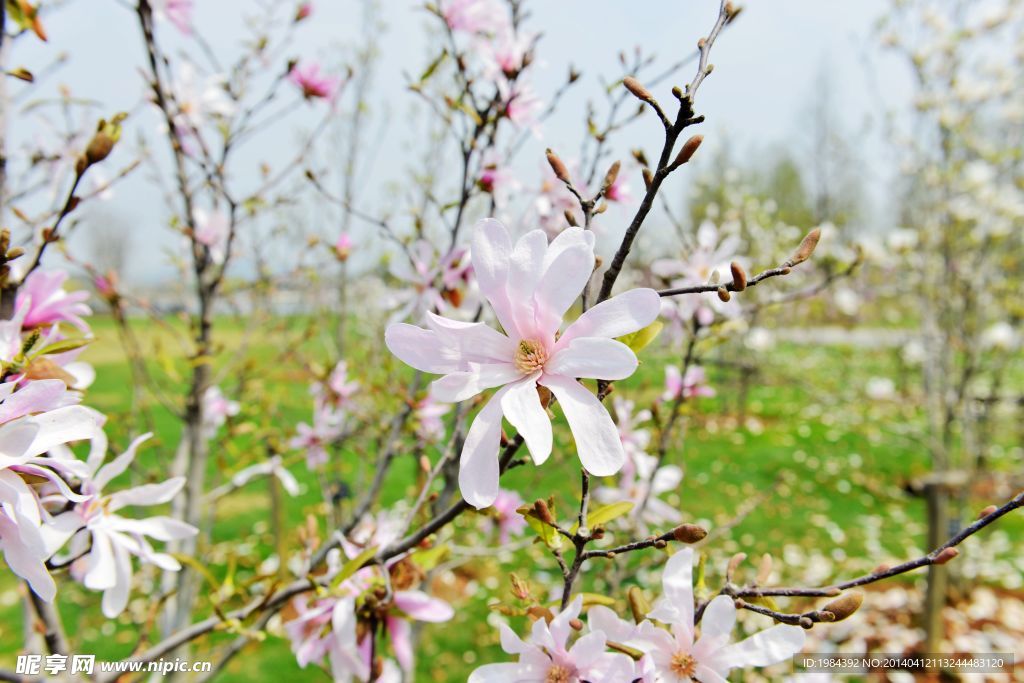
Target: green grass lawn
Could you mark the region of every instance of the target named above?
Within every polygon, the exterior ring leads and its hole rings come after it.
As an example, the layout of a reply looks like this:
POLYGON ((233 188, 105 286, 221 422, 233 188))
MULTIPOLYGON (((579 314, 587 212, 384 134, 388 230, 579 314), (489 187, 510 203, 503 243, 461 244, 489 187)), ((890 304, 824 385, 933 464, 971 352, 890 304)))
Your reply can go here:
MULTIPOLYGON (((865 571, 881 562, 905 559, 908 548, 923 546, 923 502, 902 492, 903 484, 928 470, 927 456, 905 429, 918 419, 908 400, 869 402, 862 389, 869 377, 896 375, 893 351, 783 345, 767 353, 743 407, 735 372, 710 362, 740 357, 721 348, 710 352, 707 368, 719 395, 686 406, 686 432, 677 434, 667 459, 686 468, 682 488, 670 497, 694 521, 729 530, 710 547, 709 584, 715 586, 728 556, 741 550, 754 559, 767 552, 780 559, 798 549, 832 558, 841 577, 865 571), (860 558, 875 541, 879 527, 884 557, 860 558)), ((304 320, 279 319, 272 329, 251 330, 232 320, 220 321, 219 382, 230 396, 242 384, 253 399, 213 451, 208 478, 213 485, 264 456, 268 438, 283 442, 299 420, 309 420, 308 378, 293 354, 329 361, 320 339, 303 337, 304 320), (246 361, 252 357, 272 370, 255 372, 246 361)), ((457 606, 454 623, 424 627, 419 647, 417 680, 460 681, 478 663, 502 659, 488 605, 496 596, 510 603, 507 573, 514 570, 539 589, 546 577, 554 585, 558 567, 542 547, 532 546, 481 558, 461 558, 458 547, 445 560, 452 571, 439 574, 432 588, 457 606)), ((96 366, 97 380, 85 402, 110 415, 111 443, 122 447, 131 434, 152 429, 156 435, 122 483, 165 477, 181 429, 174 415, 145 394, 132 412, 132 374, 121 353, 113 324, 100 318, 93 324, 98 340, 84 357, 96 366)), ((221 502, 203 560, 225 595, 224 584, 243 585, 260 571, 255 558, 265 557, 278 545, 272 531, 269 483, 259 479, 221 502)), ((135 589, 129 615, 109 623, 99 613, 99 595, 66 581, 59 594, 60 608, 77 651, 112 660, 126 656, 147 634, 132 625, 150 609, 151 583, 135 589)), ((371 420, 382 422, 399 407, 409 371, 390 358, 378 339, 349 327, 346 356, 354 379, 388 389, 362 392, 359 411, 371 420)), ((543 467, 519 466, 502 481, 528 500, 554 493, 562 512, 576 507, 578 464, 565 424, 558 418, 555 455, 543 467)), ((222 676, 224 681, 291 680, 298 670, 286 640, 273 636, 237 657, 222 676)), ((299 548, 308 516, 316 521, 321 537, 328 533, 319 482, 296 453, 290 467, 303 484, 302 495, 285 499, 284 545, 291 550, 299 548)), ((22 642, 21 586, 5 571, 0 574, 0 667, 11 669, 22 642)), ((327 478, 357 492, 364 486, 378 446, 373 437, 356 436, 342 446, 329 467, 327 478)), ((637 375, 617 385, 616 392, 648 405, 661 391, 664 363, 674 360, 668 352, 647 350, 637 375)), ((418 474, 416 458, 403 455, 396 461, 382 497, 387 504, 413 498, 418 474)), ((171 353, 150 363, 152 374, 167 378, 167 394, 179 391, 189 367, 171 353)), ((495 543, 475 514, 460 519, 457 546, 495 543)), ((579 588, 604 594, 620 581, 607 566, 593 564, 579 588)), ((140 331, 144 349, 173 349, 174 326, 140 331)), ((634 560, 651 588, 657 588, 656 553, 634 560)), ((197 644, 191 657, 200 658, 233 635, 223 632, 197 644)), ((801 578, 805 566, 780 567, 780 580, 801 578)), ((1003 524, 1012 534, 1024 530, 1019 514, 1003 524)), ((227 610, 242 603, 236 595, 222 603, 227 610)), ((309 670, 311 679, 329 680, 328 674, 309 670)), ((154 575, 144 571, 136 575, 149 583, 154 575)), ((993 501, 970 501, 977 509, 993 501)), ((618 608, 625 589, 619 585, 618 608)))

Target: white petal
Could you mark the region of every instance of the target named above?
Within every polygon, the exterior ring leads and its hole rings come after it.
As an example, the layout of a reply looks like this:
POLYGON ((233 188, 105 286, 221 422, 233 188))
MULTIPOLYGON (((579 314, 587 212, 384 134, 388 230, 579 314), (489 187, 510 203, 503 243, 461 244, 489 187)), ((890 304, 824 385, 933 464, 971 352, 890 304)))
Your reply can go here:
POLYGON ((456 349, 444 344, 435 332, 404 323, 394 323, 385 329, 385 345, 398 358, 415 369, 434 374, 444 374, 462 369, 463 364, 456 349))
POLYGON ((146 484, 120 491, 110 495, 108 508, 111 512, 129 505, 148 506, 165 503, 173 499, 183 487, 185 483, 185 477, 174 477, 165 482, 154 484, 146 484))
POLYGON ((575 441, 579 457, 585 469, 595 476, 609 476, 617 473, 626 459, 618 432, 607 411, 594 394, 574 380, 560 376, 543 376, 539 383, 550 388, 557 398, 567 419, 575 441))
POLYGON ((616 340, 596 337, 586 337, 576 339, 553 355, 545 366, 545 371, 571 378, 577 377, 610 380, 619 380, 631 376, 638 366, 638 361, 633 351, 626 345, 616 340))
POLYGON ((451 373, 433 382, 430 391, 432 397, 438 401, 452 403, 462 401, 470 398, 489 388, 500 386, 521 378, 523 374, 511 362, 501 364, 471 365, 469 370, 462 372, 451 373))
POLYGON ((36 455, 44 453, 54 446, 78 440, 90 439, 100 430, 104 420, 103 416, 96 411, 82 406, 70 406, 49 411, 26 419, 39 426, 39 431, 26 454, 36 455))
POLYGON ((97 488, 102 490, 108 482, 125 471, 134 460, 138 446, 145 441, 152 437, 152 433, 147 433, 138 437, 131 443, 126 451, 111 462, 99 469, 94 478, 94 482, 97 488))
POLYGON ((560 326, 565 313, 582 292, 593 271, 594 257, 592 249, 584 245, 576 245, 563 250, 544 273, 536 289, 534 296, 536 323, 535 333, 542 336, 555 333, 560 326))
POLYGON ((471 259, 480 291, 490 303, 506 334, 512 336, 517 333, 512 306, 508 295, 507 286, 512 248, 511 239, 507 230, 500 222, 491 217, 478 222, 475 227, 471 247, 471 259))
POLYGON ((726 647, 717 653, 716 658, 731 667, 765 667, 785 660, 802 650, 807 635, 800 626, 777 624, 744 640, 726 647))
POLYGON ((501 400, 501 407, 505 417, 523 437, 535 463, 540 465, 550 456, 552 448, 552 428, 550 419, 541 404, 537 389, 535 375, 510 386, 508 391, 501 400))
POLYGON ((508 362, 515 356, 516 346, 511 339, 482 322, 464 322, 442 317, 428 311, 425 319, 428 326, 447 345, 457 349, 459 358, 464 362, 487 363, 499 363, 508 362))
POLYGON ((648 616, 666 623, 679 624, 688 629, 691 635, 694 629, 693 571, 694 552, 692 548, 683 548, 671 556, 666 563, 662 575, 663 597, 648 616))
POLYGON ((478 509, 489 507, 497 497, 499 486, 499 453, 502 415, 501 400, 508 388, 506 387, 497 391, 475 418, 467 433, 460 458, 459 483, 461 492, 465 500, 478 509))
POLYGON ((102 610, 105 616, 112 619, 116 617, 124 610, 127 605, 131 585, 132 573, 131 561, 128 551, 115 545, 114 552, 116 571, 116 579, 113 586, 104 591, 102 601, 102 610))
POLYGON ((604 337, 611 338, 623 336, 644 328, 656 320, 660 312, 661 299, 654 289, 640 288, 627 291, 594 306, 584 313, 567 328, 560 339, 562 344, 578 337, 604 337))

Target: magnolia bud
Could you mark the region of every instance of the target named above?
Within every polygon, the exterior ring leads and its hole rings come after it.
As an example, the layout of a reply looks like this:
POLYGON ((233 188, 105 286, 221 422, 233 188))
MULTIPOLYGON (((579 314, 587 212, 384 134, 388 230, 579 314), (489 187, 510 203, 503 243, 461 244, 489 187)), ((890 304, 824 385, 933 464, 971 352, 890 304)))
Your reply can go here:
POLYGON ((802 263, 810 258, 814 251, 820 239, 821 233, 820 228, 814 228, 805 236, 796 251, 790 259, 789 265, 794 265, 802 263))
POLYGON ((639 587, 633 586, 627 590, 627 598, 635 623, 640 624, 652 609, 650 604, 639 587))
POLYGON ((430 461, 426 455, 422 455, 419 460, 419 464, 421 471, 425 473, 429 473, 431 468, 430 461))
POLYGON ((934 559, 934 564, 943 565, 952 560, 959 555, 959 551, 956 548, 950 547, 942 550, 934 559))
POLYGON ((707 536, 708 532, 706 529, 698 525, 686 523, 678 526, 673 530, 673 538, 678 542, 690 544, 698 542, 707 536))
POLYGON ((615 183, 620 169, 620 161, 615 161, 607 172, 602 185, 602 190, 605 191, 615 183))
POLYGON ((989 505, 979 512, 978 519, 981 519, 990 515, 998 510, 998 507, 995 505, 989 505))
POLYGON ((535 620, 543 619, 549 623, 554 619, 554 616, 550 609, 540 606, 535 605, 527 609, 527 614, 531 616, 535 620))
POLYGON ((542 499, 537 499, 534 504, 534 511, 538 519, 550 525, 554 526, 556 523, 546 502, 542 499))
POLYGON ((806 630, 813 628, 814 622, 808 617, 805 616, 800 618, 799 624, 802 628, 806 630))
POLYGON ((510 580, 512 584, 512 592, 515 597, 522 600, 526 600, 530 598, 530 590, 528 585, 524 582, 515 574, 510 574, 510 580))
POLYGON ((847 618, 853 614, 861 607, 865 595, 859 591, 851 591, 842 597, 826 604, 821 610, 835 615, 833 621, 841 621, 847 618))
POLYGON ((703 139, 703 135, 694 135, 687 140, 683 145, 675 160, 674 165, 678 166, 687 163, 693 156, 702 143, 703 139))
POLYGON ((568 208, 564 210, 564 215, 568 223, 572 227, 577 227, 578 223, 576 219, 572 210, 568 208))
POLYGON ((634 77, 627 77, 623 79, 623 85, 636 97, 642 101, 647 102, 653 102, 653 95, 641 84, 634 77))
POLYGON ((747 280, 745 272, 738 262, 733 261, 730 265, 733 289, 736 291, 745 291, 747 284, 747 280))
POLYGON ((771 554, 765 553, 762 557, 756 577, 756 582, 760 585, 767 583, 770 577, 773 565, 773 560, 771 554))
POLYGON ((657 549, 664 549, 667 545, 667 541, 660 539, 659 539, 655 541, 654 546, 657 549))
POLYGON ((557 155, 549 148, 546 151, 546 158, 553 171, 558 179, 567 184, 571 184, 570 176, 566 167, 557 155))
POLYGON ((649 190, 653 182, 653 174, 650 169, 645 167, 642 171, 643 180, 646 188, 649 190))
POLYGON ((718 298, 723 302, 729 302, 731 299, 731 295, 728 290, 724 287, 718 287, 717 292, 718 298))
POLYGON ((746 559, 747 555, 741 552, 733 555, 728 564, 726 573, 727 579, 731 581, 731 577, 742 562, 746 559))
POLYGON ((577 618, 569 620, 569 624, 572 629, 576 631, 580 631, 583 629, 583 625, 582 621, 577 618))

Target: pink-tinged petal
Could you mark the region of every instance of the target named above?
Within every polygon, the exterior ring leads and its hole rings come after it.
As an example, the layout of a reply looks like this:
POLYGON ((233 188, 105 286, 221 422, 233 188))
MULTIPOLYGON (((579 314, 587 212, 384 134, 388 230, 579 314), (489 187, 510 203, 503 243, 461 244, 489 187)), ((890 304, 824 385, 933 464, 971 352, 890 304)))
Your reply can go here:
POLYGON ((683 548, 670 557, 666 563, 662 576, 663 597, 656 603, 655 608, 648 616, 668 624, 679 624, 690 633, 687 645, 692 644, 694 625, 693 572, 694 551, 690 548, 683 548))
POLYGON ((475 418, 467 433, 460 458, 459 484, 461 493, 466 501, 478 509, 483 509, 490 506, 497 496, 499 488, 499 475, 498 450, 500 445, 502 412, 501 407, 501 400, 508 387, 497 391, 475 418))
POLYGON ((512 248, 511 239, 507 230, 500 222, 492 218, 480 220, 475 226, 471 248, 471 258, 479 289, 491 305, 506 334, 513 336, 517 334, 512 304, 508 296, 507 286, 512 248))
POLYGON ((804 647, 806 636, 805 630, 798 626, 778 624, 736 643, 728 645, 716 653, 715 661, 730 668, 743 667, 763 667, 784 661, 800 651, 804 647))
POLYGON ((97 488, 101 490, 105 487, 107 483, 125 471, 134 460, 138 446, 147 440, 152 437, 152 433, 147 433, 138 437, 131 443, 126 451, 111 462, 99 469, 94 478, 94 483, 97 488))
POLYGON ((105 418, 97 411, 81 406, 67 406, 25 419, 39 426, 39 431, 26 453, 30 455, 39 455, 58 445, 78 440, 90 439, 100 430, 105 418))
POLYGON ((348 680, 350 676, 360 680, 368 680, 370 672, 369 661, 362 655, 362 651, 357 642, 355 603, 354 598, 346 598, 338 601, 332 612, 332 635, 330 647, 328 652, 332 670, 336 680, 348 680))
POLYGON ((712 599, 704 611, 701 623, 701 635, 693 649, 694 656, 699 659, 710 659, 713 653, 725 646, 728 642, 736 620, 736 611, 734 600, 728 596, 720 595, 712 599))
POLYGON ((6 563, 13 573, 27 581, 32 591, 47 602, 52 602, 56 595, 56 584, 48 572, 44 563, 44 557, 22 542, 20 524, 10 519, 7 515, 0 512, 0 543, 6 563))
POLYGON ((552 390, 562 408, 568 422, 576 444, 578 455, 584 468, 594 476, 611 476, 620 470, 625 460, 625 453, 617 430, 607 411, 594 394, 574 380, 566 377, 544 375, 539 382, 552 390))
POLYGON ((467 679, 467 683, 519 683, 542 680, 539 676, 543 673, 539 671, 524 671, 524 666, 519 663, 496 663, 482 666, 474 670, 467 679))
POLYGON ((459 358, 463 361, 483 364, 508 362, 515 356, 516 344, 506 336, 482 322, 463 322, 442 317, 428 311, 425 320, 429 328, 439 335, 440 339, 458 350, 459 358))
POLYGON ((92 533, 92 546, 88 558, 88 569, 85 574, 83 582, 86 587, 95 590, 105 590, 114 586, 117 578, 116 563, 114 548, 109 535, 103 532, 92 533))
POLYGON ((386 625, 390 638, 393 651, 399 664, 404 671, 409 672, 413 669, 414 663, 414 657, 409 623, 401 619, 389 616, 386 620, 386 625))
POLYGON ((392 354, 415 369, 432 374, 445 374, 463 369, 462 359, 457 355, 457 349, 444 345, 436 332, 404 323, 394 323, 385 329, 385 344, 392 354))
POLYGON ((631 376, 638 366, 638 361, 633 351, 626 345, 613 339, 594 337, 577 338, 555 353, 545 366, 545 372, 572 378, 586 378, 610 380, 619 380, 631 376))
POLYGON ((173 499, 181 490, 185 483, 185 477, 174 477, 164 482, 153 484, 145 484, 111 494, 108 509, 112 511, 128 506, 147 506, 163 504, 173 499))
POLYGON ((619 617, 614 611, 607 607, 599 605, 589 609, 587 614, 588 626, 591 631, 604 633, 610 641, 624 644, 635 636, 637 630, 634 624, 619 617))
POLYGON ((144 535, 160 541, 167 541, 191 537, 197 534, 198 530, 193 526, 179 520, 164 516, 158 516, 139 520, 119 517, 120 516, 110 516, 107 521, 108 528, 126 533, 136 535, 144 535))
POLYGON ((593 250, 595 242, 595 238, 593 232, 580 227, 570 227, 559 233, 550 243, 544 259, 543 270, 547 272, 566 249, 581 246, 593 250))
POLYGON ((21 420, 0 426, 0 467, 5 467, 22 462, 26 459, 26 454, 38 435, 39 425, 31 420, 21 420))
POLYGON ((510 386, 501 401, 501 407, 505 417, 523 437, 535 463, 540 465, 550 456, 552 448, 552 428, 550 419, 541 404, 536 384, 537 374, 510 386))
POLYGON ((696 679, 704 683, 728 683, 728 680, 712 668, 706 665, 698 663, 695 670, 696 679))
POLYGON ((435 381, 431 385, 430 394, 433 399, 443 402, 454 403, 468 399, 487 389, 504 385, 521 378, 523 374, 511 363, 481 365, 471 364, 470 369, 464 372, 451 373, 435 381))
POLYGON ((504 651, 509 654, 522 654, 530 649, 530 645, 526 643, 506 624, 503 623, 499 625, 499 633, 501 646, 504 651))
POLYGON ((564 610, 555 615, 548 627, 552 638, 556 647, 563 650, 569 638, 572 632, 570 622, 578 617, 582 608, 583 595, 577 595, 564 610))
POLYGON ((581 668, 581 678, 590 683, 618 683, 628 681, 634 681, 636 677, 636 667, 632 659, 624 654, 604 652, 587 659, 576 659, 581 668))
POLYGON ((536 326, 535 332, 543 336, 555 333, 560 326, 565 313, 580 295, 590 278, 594 265, 594 255, 592 249, 584 245, 575 245, 563 250, 544 273, 536 288, 534 296, 536 326))
POLYGON ((450 604, 440 599, 432 597, 421 591, 414 590, 396 592, 394 602, 396 607, 415 620, 429 622, 442 622, 450 620, 454 615, 454 611, 450 604))
POLYGON ((510 274, 508 280, 508 291, 512 305, 517 306, 531 299, 543 273, 544 258, 548 247, 547 237, 543 231, 538 229, 528 232, 517 241, 510 257, 510 274))
POLYGON ((62 398, 67 391, 67 387, 63 380, 37 380, 29 383, 21 389, 6 397, 0 405, 0 423, 6 423, 23 416, 54 409, 60 407, 62 398))
POLYGON ((660 298, 654 289, 640 288, 627 291, 594 306, 584 313, 565 330, 559 341, 559 347, 578 337, 600 337, 615 338, 637 331, 653 323, 659 315, 661 306, 660 298))

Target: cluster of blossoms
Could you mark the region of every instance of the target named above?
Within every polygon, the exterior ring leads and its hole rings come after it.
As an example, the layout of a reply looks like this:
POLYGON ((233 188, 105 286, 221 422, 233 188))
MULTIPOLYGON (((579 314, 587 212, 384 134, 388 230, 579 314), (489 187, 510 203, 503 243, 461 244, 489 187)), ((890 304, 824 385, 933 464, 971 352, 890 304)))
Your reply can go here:
POLYGON ((109 483, 130 468, 138 445, 150 435, 137 438, 125 452, 106 464, 107 439, 103 431, 104 416, 80 404, 80 391, 92 380, 92 368, 75 360, 83 344, 65 337, 60 326, 67 324, 88 335, 89 329, 82 316, 90 314, 85 293, 68 293, 63 287, 67 274, 35 271, 28 276, 16 297, 14 318, 0 324, 0 354, 3 365, 3 382, 0 386, 0 548, 10 569, 27 582, 33 591, 47 602, 54 599, 57 589, 46 565, 51 559, 70 566, 72 576, 90 589, 103 591, 102 612, 112 618, 126 607, 132 579, 132 558, 172 571, 181 568, 173 557, 156 551, 148 540, 169 541, 195 535, 196 528, 164 516, 135 519, 120 514, 126 507, 158 505, 170 501, 184 486, 184 477, 108 492, 109 483), (84 462, 75 455, 68 444, 89 440, 89 452, 84 462), (55 557, 66 546, 66 554, 55 557))
POLYGON ((297 434, 289 444, 293 448, 305 450, 309 469, 315 469, 327 463, 328 459, 328 447, 342 438, 353 395, 358 391, 359 383, 349 379, 347 363, 341 360, 323 382, 314 382, 310 390, 313 397, 313 410, 312 425, 301 423, 297 426, 297 434))
POLYGON ((419 240, 389 262, 389 272, 403 287, 386 302, 387 308, 394 309, 389 321, 394 322, 410 319, 419 322, 426 312, 451 314, 458 310, 469 310, 475 298, 473 271, 467 251, 461 247, 454 248, 442 256, 428 240, 419 240))
POLYGON ((381 566, 367 566, 346 576, 342 559, 356 559, 366 550, 385 546, 398 538, 402 525, 398 519, 382 515, 357 530, 329 555, 327 573, 323 578, 332 582, 329 594, 321 596, 299 596, 291 604, 295 616, 284 625, 300 667, 327 659, 335 681, 401 681, 401 676, 392 663, 384 660, 382 669, 377 659, 376 641, 379 631, 385 634, 399 666, 408 674, 414 666, 410 621, 443 622, 451 619, 455 612, 449 604, 416 588, 426 577, 413 555, 399 555, 381 566))
POLYGON ((469 678, 470 683, 620 683, 624 681, 641 681, 645 683, 717 683, 725 681, 731 669, 753 666, 762 667, 783 661, 802 650, 806 633, 798 626, 778 624, 736 643, 729 642, 736 618, 736 608, 731 597, 720 595, 710 600, 703 611, 698 630, 693 589, 694 551, 687 547, 673 555, 665 565, 662 578, 663 593, 645 619, 638 624, 624 620, 607 607, 595 606, 588 611, 587 633, 568 646, 573 631, 583 629, 578 619, 582 606, 582 596, 578 596, 567 608, 549 620, 537 619, 528 640, 522 640, 506 625, 501 625, 501 644, 506 653, 519 656, 518 662, 485 665, 475 670, 469 678), (628 656, 622 651, 631 651, 635 656, 628 656))
MULTIPOLYGON (((707 219, 698 227, 694 247, 688 251, 685 258, 655 260, 651 265, 651 273, 673 288, 716 283, 722 278, 729 279, 730 263, 735 260, 740 240, 736 235, 722 235, 714 223, 707 219)), ((692 325, 708 326, 719 316, 728 319, 736 318, 740 313, 740 307, 734 302, 723 302, 714 292, 693 296, 665 298, 662 313, 677 332, 688 328, 692 325)))
POLYGON ((471 423, 461 454, 459 482, 464 499, 479 509, 492 505, 498 494, 501 424, 503 415, 520 432, 535 463, 542 464, 552 451, 552 428, 546 407, 556 398, 569 423, 583 467, 596 477, 616 474, 627 459, 615 424, 598 398, 578 379, 620 380, 630 376, 639 364, 633 350, 614 338, 632 333, 654 322, 661 304, 654 289, 634 289, 594 306, 562 330, 563 318, 588 283, 594 267, 593 232, 571 227, 549 243, 543 230, 533 230, 513 244, 507 229, 495 219, 485 219, 476 226, 472 240, 472 259, 480 291, 490 304, 504 334, 480 322, 467 324, 427 312, 426 329, 403 323, 392 323, 385 332, 385 344, 399 359, 421 371, 445 376, 431 383, 431 395, 440 402, 465 401, 490 388, 500 387, 471 423))

